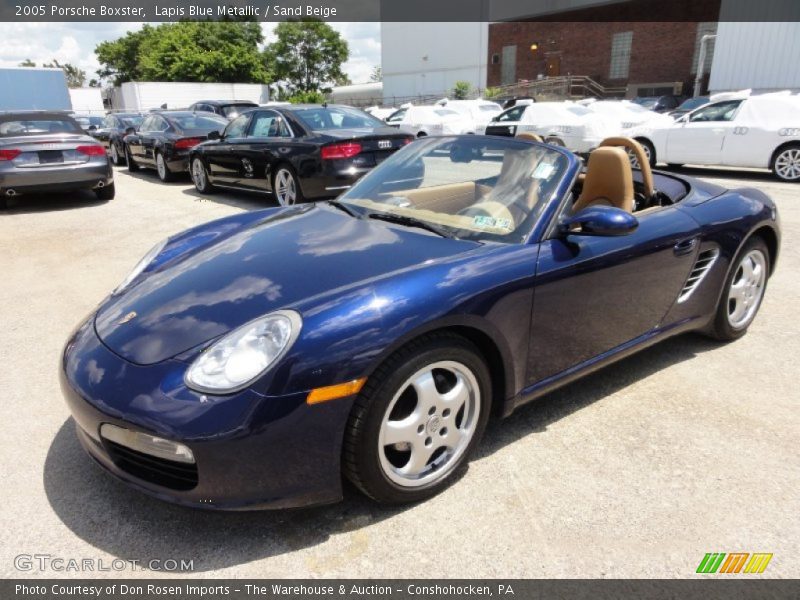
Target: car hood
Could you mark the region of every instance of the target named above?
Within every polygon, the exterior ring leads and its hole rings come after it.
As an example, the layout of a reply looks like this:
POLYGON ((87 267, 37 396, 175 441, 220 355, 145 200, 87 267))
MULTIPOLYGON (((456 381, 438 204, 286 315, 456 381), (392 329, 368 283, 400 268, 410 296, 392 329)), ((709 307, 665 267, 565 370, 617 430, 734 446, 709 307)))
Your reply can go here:
MULTIPOLYGON (((126 360, 141 365, 156 363, 177 356, 266 313, 318 298, 321 302, 331 295, 364 285, 399 270, 413 268, 475 249, 478 243, 438 237, 422 230, 402 227, 368 219, 357 219, 323 204, 269 211, 264 218, 224 234, 206 236, 212 240, 168 260, 119 295, 110 297, 97 312, 95 322, 97 334, 107 347, 126 360)), ((181 252, 171 244, 161 254, 181 252)))

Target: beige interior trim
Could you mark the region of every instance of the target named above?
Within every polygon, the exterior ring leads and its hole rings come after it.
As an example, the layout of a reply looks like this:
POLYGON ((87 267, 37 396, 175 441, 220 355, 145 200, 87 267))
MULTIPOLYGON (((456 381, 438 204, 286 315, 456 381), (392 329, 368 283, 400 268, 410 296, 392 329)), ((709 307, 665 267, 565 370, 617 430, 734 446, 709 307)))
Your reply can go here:
POLYGON ((620 147, 607 146, 599 147, 590 153, 587 168, 586 175, 580 195, 572 207, 573 214, 587 207, 600 204, 613 206, 632 213, 634 204, 634 192, 631 166, 626 152, 620 147))

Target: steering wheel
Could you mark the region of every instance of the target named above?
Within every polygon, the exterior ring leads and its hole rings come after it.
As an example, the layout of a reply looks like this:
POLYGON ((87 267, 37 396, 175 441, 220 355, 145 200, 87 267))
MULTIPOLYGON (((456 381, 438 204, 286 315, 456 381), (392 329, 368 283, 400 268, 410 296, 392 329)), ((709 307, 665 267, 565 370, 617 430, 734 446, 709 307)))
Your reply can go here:
POLYGON ((653 198, 655 192, 651 167, 648 159, 640 143, 632 138, 619 136, 607 138, 600 143, 599 147, 611 146, 624 148, 634 154, 638 162, 642 175, 642 182, 644 194, 647 199, 653 198))

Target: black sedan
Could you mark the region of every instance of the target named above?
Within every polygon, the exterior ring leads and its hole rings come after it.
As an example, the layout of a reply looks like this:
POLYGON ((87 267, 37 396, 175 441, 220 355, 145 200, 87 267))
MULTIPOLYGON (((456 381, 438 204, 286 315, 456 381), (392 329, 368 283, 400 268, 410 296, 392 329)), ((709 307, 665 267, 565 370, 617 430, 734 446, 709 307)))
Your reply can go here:
POLYGON ((190 106, 188 110, 212 112, 228 119, 232 120, 247 110, 259 107, 257 103, 251 101, 229 100, 204 100, 195 103, 190 106))
POLYGON ((21 194, 34 193, 67 192, 81 189, 92 190, 100 200, 113 200, 115 192, 112 167, 104 149, 97 141, 85 134, 75 119, 63 113, 39 111, 0 114, 0 208, 5 208, 7 199, 21 194))
POLYGON ((106 116, 103 121, 101 126, 89 131, 90 135, 103 144, 106 149, 109 153, 114 164, 121 165, 125 163, 125 157, 124 146, 122 141, 128 129, 138 127, 144 119, 144 115, 137 113, 114 113, 106 116))
POLYGON ((212 132, 218 135, 228 123, 224 118, 204 112, 172 111, 163 110, 148 114, 137 128, 129 128, 123 140, 128 169, 133 172, 143 167, 156 169, 159 177, 163 182, 170 181, 176 174, 188 171, 190 149, 206 140, 212 132))
POLYGON ((209 193, 216 185, 257 191, 272 191, 281 205, 290 205, 304 200, 335 197, 348 188, 367 172, 413 139, 411 135, 388 126, 374 117, 352 107, 325 104, 321 105, 298 105, 255 109, 240 116, 230 123, 221 136, 211 135, 209 141, 195 147, 191 152, 191 175, 197 189, 202 193, 209 193))

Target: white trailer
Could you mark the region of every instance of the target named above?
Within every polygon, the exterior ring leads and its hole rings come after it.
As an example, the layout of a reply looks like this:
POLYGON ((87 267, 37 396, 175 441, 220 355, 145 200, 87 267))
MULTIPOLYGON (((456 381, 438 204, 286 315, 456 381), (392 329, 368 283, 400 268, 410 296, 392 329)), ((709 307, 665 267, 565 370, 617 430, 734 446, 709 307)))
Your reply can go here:
POLYGON ((48 110, 71 111, 71 103, 64 71, 59 68, 16 67, 0 68, 0 111, 37 110, 48 110))
POLYGON ((127 82, 114 89, 111 95, 111 108, 117 110, 144 111, 164 107, 174 109, 186 108, 192 103, 204 100, 247 100, 261 104, 269 101, 269 87, 263 84, 216 83, 164 82, 127 82))
POLYGON ((106 113, 102 97, 102 90, 99 88, 85 87, 87 88, 70 88, 69 93, 73 112, 80 114, 96 115, 100 116, 106 113))

